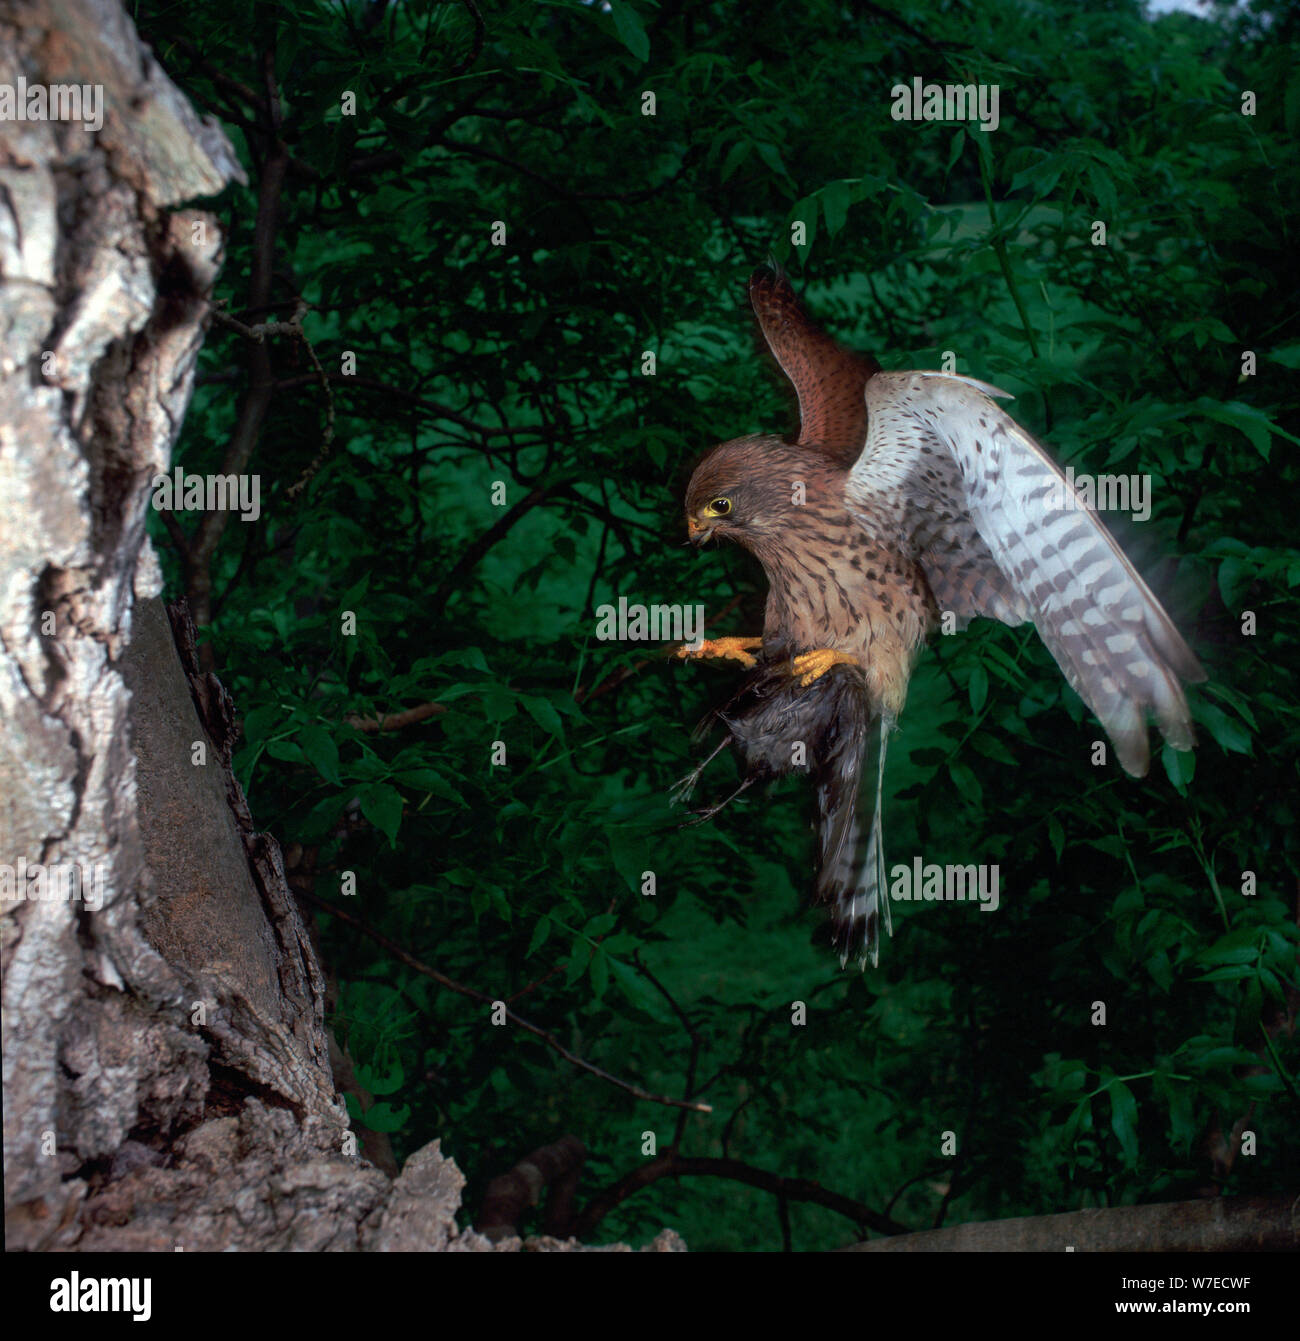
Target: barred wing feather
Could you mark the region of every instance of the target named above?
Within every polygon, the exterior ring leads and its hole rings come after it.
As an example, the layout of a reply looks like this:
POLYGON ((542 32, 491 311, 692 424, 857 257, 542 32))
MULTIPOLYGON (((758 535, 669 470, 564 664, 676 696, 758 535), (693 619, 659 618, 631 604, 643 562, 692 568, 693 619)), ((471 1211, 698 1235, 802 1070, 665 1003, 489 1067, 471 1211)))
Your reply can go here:
POLYGON ((868 425, 865 443, 846 484, 846 504, 867 525, 884 514, 900 523, 941 607, 952 609, 964 619, 976 613, 1014 624, 1031 620, 1070 684, 1103 724, 1126 771, 1142 777, 1149 766, 1148 712, 1174 749, 1191 749, 1195 739, 1181 683, 1205 680, 1204 672, 1164 610, 1094 511, 1086 508, 1041 446, 989 398, 1007 394, 972 379, 927 372, 875 374, 865 386, 868 425))

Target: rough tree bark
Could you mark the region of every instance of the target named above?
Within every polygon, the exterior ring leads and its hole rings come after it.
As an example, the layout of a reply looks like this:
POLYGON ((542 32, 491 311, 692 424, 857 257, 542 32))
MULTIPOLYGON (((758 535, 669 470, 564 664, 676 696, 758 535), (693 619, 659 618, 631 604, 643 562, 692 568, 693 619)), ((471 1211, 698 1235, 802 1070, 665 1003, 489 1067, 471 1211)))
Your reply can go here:
POLYGON ((220 127, 200 121, 142 44, 117 0, 5 0, 0 6, 0 85, 103 87, 103 128, 43 120, 0 120, 0 787, 0 891, 3 895, 4 1164, 7 1247, 23 1249, 504 1249, 455 1226, 463 1178, 434 1142, 411 1157, 396 1181, 361 1158, 331 1071, 320 973, 273 840, 257 834, 230 767, 233 708, 215 678, 201 674, 183 635, 184 665, 160 599, 160 569, 144 529, 152 477, 165 472, 189 399, 222 245, 215 219, 182 203, 216 194, 242 172, 220 127), (76 884, 55 888, 55 872, 75 874, 76 884))

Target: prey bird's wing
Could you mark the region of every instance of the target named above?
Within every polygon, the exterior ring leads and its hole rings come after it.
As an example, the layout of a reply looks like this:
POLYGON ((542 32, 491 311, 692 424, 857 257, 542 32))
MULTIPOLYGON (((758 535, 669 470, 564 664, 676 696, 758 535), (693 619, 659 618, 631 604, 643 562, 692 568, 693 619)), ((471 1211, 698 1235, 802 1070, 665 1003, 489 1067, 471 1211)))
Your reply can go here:
POLYGON ((865 436, 868 421, 863 388, 880 368, 873 358, 846 350, 808 317, 783 271, 762 268, 752 276, 749 287, 750 301, 770 351, 795 390, 799 403, 800 428, 796 443, 822 449, 846 469, 856 459, 865 436))
POLYGON ((1126 771, 1141 777, 1149 768, 1148 710, 1171 746, 1184 751, 1195 744, 1190 715, 1180 682, 1206 679, 1201 667, 1159 603, 1093 510, 1086 508, 1042 447, 989 398, 1007 395, 972 379, 927 372, 879 373, 865 385, 868 426, 863 450, 852 468, 846 488, 846 505, 867 524, 879 525, 882 517, 908 539, 940 606, 965 618, 978 613, 1012 624, 1032 621, 1069 683, 1102 722, 1126 771))

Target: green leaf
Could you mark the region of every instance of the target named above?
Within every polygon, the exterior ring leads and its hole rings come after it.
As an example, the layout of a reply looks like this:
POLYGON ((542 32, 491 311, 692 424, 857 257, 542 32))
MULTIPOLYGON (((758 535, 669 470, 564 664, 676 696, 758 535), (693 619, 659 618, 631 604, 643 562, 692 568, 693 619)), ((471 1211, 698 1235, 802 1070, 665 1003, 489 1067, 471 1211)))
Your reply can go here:
POLYGON ((1185 1153, 1200 1131, 1194 1104, 1193 1088, 1185 1082, 1170 1081, 1169 1110, 1171 1143, 1185 1153))
POLYGON ((1270 459, 1270 434, 1280 431, 1269 417, 1254 406, 1241 401, 1221 402, 1202 396, 1195 403, 1195 408, 1200 410, 1206 417, 1238 429, 1251 443, 1264 460, 1270 459))
POLYGON ((574 945, 566 964, 565 975, 566 986, 571 987, 584 972, 587 968, 589 960, 589 948, 583 940, 577 940, 574 945))
POLYGON ((1174 981, 1174 972, 1167 953, 1163 950, 1159 950, 1148 957, 1143 965, 1154 982, 1163 990, 1167 992, 1172 989, 1174 981))
POLYGON ((620 40, 630 53, 639 61, 643 63, 648 60, 650 52, 650 41, 641 19, 626 0, 609 0, 611 12, 616 32, 620 40))
POLYGON ((284 719, 284 712, 276 705, 268 705, 251 710, 244 718, 242 724, 244 739, 250 744, 254 744, 265 739, 284 719))
POLYGON ((948 766, 948 772, 958 794, 967 805, 977 809, 982 805, 983 799, 982 788, 976 776, 968 765, 954 760, 948 766))
POLYGON ((631 966, 610 955, 607 962, 613 979, 631 1004, 663 1025, 674 1025, 676 1021, 663 999, 631 966))
POLYGON ((361 1120, 364 1126, 371 1130, 390 1133, 400 1131, 408 1122, 411 1112, 410 1105, 404 1105, 399 1109, 394 1109, 387 1101, 376 1103, 362 1115, 361 1120))
POLYGON ((950 172, 960 158, 965 142, 966 132, 964 128, 958 128, 951 139, 946 169, 946 174, 950 172))
POLYGON ((755 141, 754 148, 759 157, 772 172, 788 180, 789 175, 777 147, 769 142, 765 141, 755 141))
POLYGON ((1053 813, 1048 815, 1048 825, 1049 837, 1057 859, 1059 861, 1063 851, 1065 840, 1064 830, 1057 816, 1053 813))
POLYGON ((971 736, 969 743, 974 750, 981 755, 1002 764, 1013 766, 1018 762, 999 736, 987 731, 979 730, 971 736))
POLYGON ((1243 754, 1250 754, 1252 749, 1251 735, 1242 724, 1230 718, 1220 708, 1199 700, 1192 711, 1196 721, 1206 727, 1216 742, 1225 750, 1243 754))
POLYGON ((1136 1166, 1139 1152, 1136 1127, 1137 1121, 1137 1105, 1133 1095, 1123 1081, 1116 1079, 1108 1085, 1112 1114, 1112 1128, 1123 1150, 1126 1165, 1131 1168, 1136 1166))
POLYGON ((1161 759, 1167 775, 1171 783, 1180 794, 1186 795, 1188 786, 1195 773, 1196 759, 1194 751, 1176 751, 1166 743, 1162 748, 1161 759))
POLYGON ((1257 576, 1258 566, 1251 557, 1228 556, 1219 566, 1217 578, 1221 596, 1228 609, 1234 612, 1241 610, 1241 601, 1246 589, 1257 576))
POLYGON ((460 808, 470 808, 470 804, 465 798, 462 789, 453 785, 433 768, 415 768, 403 770, 392 775, 392 780, 401 785, 424 791, 454 803, 460 808))
POLYGON ((305 841, 320 842, 333 826, 348 802, 349 796, 348 792, 338 792, 323 799, 314 806, 303 823, 300 837, 305 841))
POLYGON ((1300 369, 1300 341, 1275 349, 1265 356, 1269 360, 1291 369, 1300 369))
POLYGON ((356 1066, 355 1073, 358 1084, 372 1095, 380 1096, 396 1092, 404 1084, 405 1072, 399 1060, 394 1060, 388 1068, 381 1072, 378 1068, 363 1064, 356 1066))
POLYGON ((536 923, 525 957, 531 956, 544 944, 550 933, 552 924, 549 916, 543 915, 536 923))
POLYGON ((403 804, 400 792, 385 783, 373 783, 358 792, 358 799, 362 813, 368 821, 388 837, 390 846, 396 847, 396 836, 401 823, 403 804))
POLYGON ((720 174, 720 179, 723 184, 727 182, 753 150, 753 142, 746 138, 739 138, 730 148, 723 162, 720 174))
POLYGON ((829 236, 834 237, 844 225, 852 202, 852 193, 850 183, 844 180, 837 180, 827 185, 820 193, 822 208, 829 236))
POLYGON ((1198 1069, 1206 1070, 1242 1066, 1257 1066, 1261 1060, 1258 1055, 1243 1048, 1234 1046, 1222 1046, 1208 1051, 1193 1059, 1198 1069))
POLYGON ((609 979, 609 969, 607 956, 603 947, 598 947, 592 957, 589 972, 593 994, 599 1000, 603 997, 608 987, 609 979))
POLYGON ((987 699, 989 684, 988 674, 983 665, 976 665, 971 672, 968 685, 971 709, 972 713, 978 715, 982 709, 987 699))
POLYGON ((326 780, 337 785, 341 781, 339 773, 339 754, 337 744, 331 733, 319 724, 308 724, 299 731, 298 740, 307 759, 326 780))
POLYGON ((521 696, 520 701, 537 724, 547 733, 563 739, 563 725, 559 714, 554 705, 547 699, 534 696, 521 696))
POLYGON ((1256 968, 1250 964, 1227 966, 1217 969, 1193 979, 1194 982, 1209 983, 1209 982, 1238 980, 1256 977, 1256 968))
POLYGON ((1237 928, 1221 936, 1206 950, 1197 956, 1197 962, 1209 965, 1231 963, 1253 963, 1257 961, 1261 952, 1261 939, 1260 930, 1252 925, 1237 928))
POLYGON ((495 726, 514 716, 518 708, 519 696, 507 686, 496 683, 486 683, 478 687, 478 691, 486 720, 495 726))
POLYGON ((628 826, 613 826, 607 832, 614 868, 632 890, 639 894, 643 873, 654 868, 650 844, 645 830, 632 828, 628 826))
MULTIPOLYGON (((438 657, 430 664, 434 667, 455 667, 480 671, 484 673, 489 673, 489 665, 481 648, 476 646, 451 650, 438 657)), ((422 663, 416 662, 417 667, 422 663)))

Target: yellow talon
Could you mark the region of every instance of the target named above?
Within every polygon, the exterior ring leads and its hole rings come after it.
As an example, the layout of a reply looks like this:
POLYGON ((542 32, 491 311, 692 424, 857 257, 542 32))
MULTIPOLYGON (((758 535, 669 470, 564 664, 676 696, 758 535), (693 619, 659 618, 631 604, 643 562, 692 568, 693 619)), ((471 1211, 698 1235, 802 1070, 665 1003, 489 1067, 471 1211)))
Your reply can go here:
POLYGON ((792 659, 792 673, 800 676, 800 687, 806 687, 829 671, 835 664, 858 664, 857 658, 849 654, 830 648, 811 650, 792 659))
POLYGON ((712 640, 704 640, 697 648, 686 645, 678 648, 674 653, 675 657, 687 659, 720 658, 730 658, 738 660, 747 668, 756 665, 756 659, 748 649, 761 647, 763 638, 735 636, 712 640))

